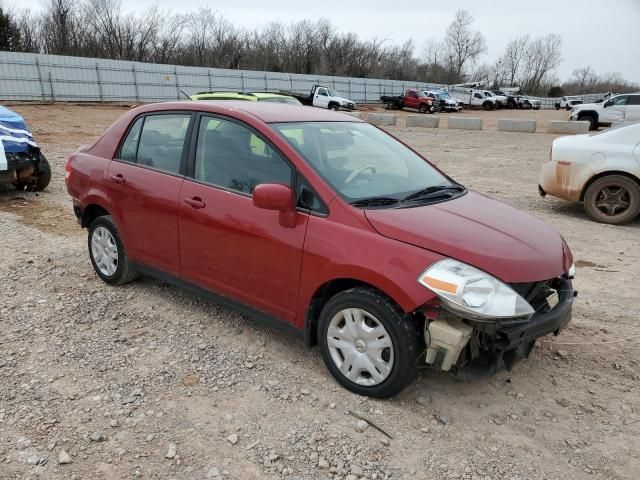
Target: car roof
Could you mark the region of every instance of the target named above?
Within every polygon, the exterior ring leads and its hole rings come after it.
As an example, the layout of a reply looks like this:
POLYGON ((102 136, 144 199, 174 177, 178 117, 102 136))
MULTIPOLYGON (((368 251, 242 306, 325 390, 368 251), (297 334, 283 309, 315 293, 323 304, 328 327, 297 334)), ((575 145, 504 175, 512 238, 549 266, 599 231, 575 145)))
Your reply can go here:
POLYGON ((215 113, 240 118, 246 115, 255 117, 266 123, 295 122, 364 122, 358 118, 342 113, 310 106, 300 106, 270 102, 261 102, 237 100, 213 100, 205 102, 184 101, 149 104, 135 108, 142 113, 182 110, 215 113))

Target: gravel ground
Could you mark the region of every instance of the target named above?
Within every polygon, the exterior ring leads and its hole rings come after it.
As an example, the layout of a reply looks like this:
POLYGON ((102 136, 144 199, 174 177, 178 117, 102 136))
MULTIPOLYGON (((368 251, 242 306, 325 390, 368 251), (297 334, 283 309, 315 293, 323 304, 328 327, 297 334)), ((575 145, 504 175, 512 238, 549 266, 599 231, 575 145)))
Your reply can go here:
MULTIPOLYGON (((571 246, 579 268, 575 286, 580 291, 571 326, 558 337, 542 339, 527 360, 484 381, 462 384, 445 375, 427 371, 398 397, 384 401, 358 397, 337 386, 323 366, 318 351, 241 315, 154 280, 143 278, 125 287, 108 287, 93 273, 86 251, 86 233, 76 225, 64 186, 64 157, 83 143, 89 142, 125 110, 120 107, 14 106, 25 117, 54 167, 51 187, 41 194, 0 192, 0 418, 0 478, 88 479, 153 478, 189 479, 320 478, 377 478, 498 480, 507 479, 637 479, 640 471, 639 314, 637 287, 640 281, 639 221, 620 228, 591 223, 578 205, 537 197, 536 182, 539 165, 547 159, 552 135, 392 128, 392 132, 425 154, 464 185, 537 215, 557 227, 571 246), (357 418, 354 413, 382 428, 392 439, 357 418)), ((493 122, 506 112, 474 112, 493 122)), ((535 112, 545 118, 556 118, 557 112, 535 112)))

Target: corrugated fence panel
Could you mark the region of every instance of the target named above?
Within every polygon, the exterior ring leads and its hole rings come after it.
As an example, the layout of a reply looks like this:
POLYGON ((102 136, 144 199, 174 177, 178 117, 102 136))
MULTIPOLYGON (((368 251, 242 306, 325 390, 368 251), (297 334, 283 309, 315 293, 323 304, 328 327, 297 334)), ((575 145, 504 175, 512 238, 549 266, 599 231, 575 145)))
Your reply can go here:
MULTIPOLYGON (((8 52, 0 52, 0 99, 5 100, 148 102, 167 101, 185 98, 181 91, 189 95, 199 92, 215 90, 248 91, 293 91, 306 94, 316 84, 326 85, 336 90, 338 94, 360 103, 378 102, 381 95, 400 95, 408 88, 434 89, 444 87, 437 84, 390 80, 295 74, 166 65, 114 60, 8 52)), ((553 108, 560 98, 541 98, 542 108, 553 108)), ((602 98, 602 94, 582 95, 586 103, 602 98)))

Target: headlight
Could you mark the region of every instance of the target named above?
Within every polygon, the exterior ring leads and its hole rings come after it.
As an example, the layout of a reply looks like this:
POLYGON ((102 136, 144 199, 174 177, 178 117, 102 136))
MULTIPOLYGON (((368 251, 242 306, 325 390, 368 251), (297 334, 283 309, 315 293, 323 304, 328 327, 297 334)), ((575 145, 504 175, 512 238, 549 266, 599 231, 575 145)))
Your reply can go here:
POLYGON ((426 287, 438 295, 445 308, 464 317, 478 320, 509 319, 519 318, 528 319, 535 313, 530 304, 509 286, 489 274, 469 265, 453 259, 446 259, 435 263, 422 273, 418 279, 419 283, 426 287))

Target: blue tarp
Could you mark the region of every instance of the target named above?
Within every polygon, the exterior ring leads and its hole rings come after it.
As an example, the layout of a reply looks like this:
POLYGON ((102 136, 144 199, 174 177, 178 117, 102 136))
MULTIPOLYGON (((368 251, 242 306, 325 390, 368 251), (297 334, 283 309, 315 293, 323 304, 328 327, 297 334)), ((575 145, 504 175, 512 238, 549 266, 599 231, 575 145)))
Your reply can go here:
POLYGON ((5 154, 27 152, 31 146, 37 148, 32 135, 21 116, 5 107, 0 106, 0 171, 7 170, 7 158, 5 154))

